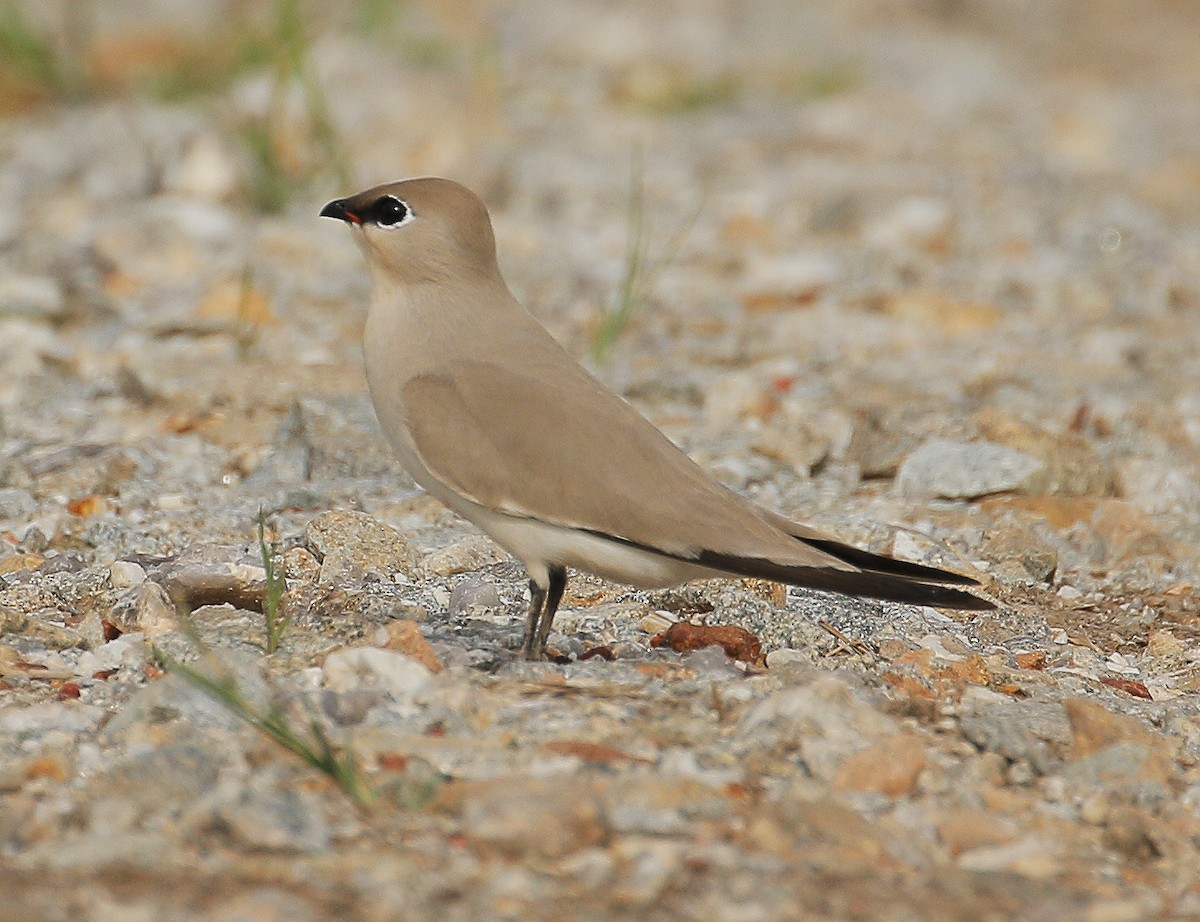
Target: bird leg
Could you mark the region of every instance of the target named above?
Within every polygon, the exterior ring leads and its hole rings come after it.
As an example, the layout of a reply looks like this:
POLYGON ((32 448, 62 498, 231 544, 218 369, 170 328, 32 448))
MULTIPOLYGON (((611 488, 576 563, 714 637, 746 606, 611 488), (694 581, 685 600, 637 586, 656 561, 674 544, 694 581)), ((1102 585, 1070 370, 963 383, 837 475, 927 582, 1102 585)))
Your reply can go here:
POLYGON ((531 578, 529 585, 531 596, 523 645, 523 655, 525 659, 530 660, 540 658, 540 654, 535 654, 535 646, 538 633, 538 623, 547 595, 547 590, 531 578))
POLYGON ((565 567, 555 566, 549 569, 549 583, 547 587, 543 587, 533 580, 530 580, 531 598, 523 647, 523 655, 525 659, 541 659, 545 657, 546 644, 555 614, 566 586, 567 576, 565 567))

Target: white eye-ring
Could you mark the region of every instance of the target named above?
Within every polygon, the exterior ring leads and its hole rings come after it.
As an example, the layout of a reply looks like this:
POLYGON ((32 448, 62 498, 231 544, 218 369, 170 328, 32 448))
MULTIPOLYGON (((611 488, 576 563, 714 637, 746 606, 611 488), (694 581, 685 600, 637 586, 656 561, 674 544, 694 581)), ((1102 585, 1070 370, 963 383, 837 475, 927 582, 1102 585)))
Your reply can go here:
POLYGON ((407 204, 393 195, 384 195, 375 201, 371 207, 371 218, 378 227, 385 229, 393 229, 411 221, 415 216, 407 204))

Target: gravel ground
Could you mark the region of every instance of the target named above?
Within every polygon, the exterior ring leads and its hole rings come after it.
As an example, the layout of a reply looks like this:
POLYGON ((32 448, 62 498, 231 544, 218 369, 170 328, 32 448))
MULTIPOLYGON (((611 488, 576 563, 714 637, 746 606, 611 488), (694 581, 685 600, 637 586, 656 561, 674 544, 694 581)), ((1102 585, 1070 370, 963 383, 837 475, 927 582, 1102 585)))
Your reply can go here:
POLYGON ((290 5, 221 3, 75 4, 67 0, 16 7, 55 38, 56 69, 0 64, 0 823, 0 920, 639 919, 1136 920, 1200 918, 1200 223, 1199 9, 1185 0, 1003 2, 524 3, 354 4, 306 23, 313 40, 291 59, 222 63, 223 50, 290 5), (722 479, 763 503, 868 547, 976 575, 1000 609, 975 617, 730 581, 648 593, 574 577, 550 641, 557 661, 530 665, 516 658, 527 591, 520 566, 413 486, 387 452, 366 399, 359 340, 369 280, 347 233, 315 217, 323 201, 375 182, 431 172, 461 179, 488 200, 512 288, 573 352, 722 479), (326 740, 346 774, 338 785, 203 690, 200 675, 311 746, 326 740), (268 655, 259 508, 285 586, 280 647, 268 655), (637 309, 602 360, 593 356, 632 260, 637 309), (167 92, 168 82, 199 71, 211 85, 167 92))

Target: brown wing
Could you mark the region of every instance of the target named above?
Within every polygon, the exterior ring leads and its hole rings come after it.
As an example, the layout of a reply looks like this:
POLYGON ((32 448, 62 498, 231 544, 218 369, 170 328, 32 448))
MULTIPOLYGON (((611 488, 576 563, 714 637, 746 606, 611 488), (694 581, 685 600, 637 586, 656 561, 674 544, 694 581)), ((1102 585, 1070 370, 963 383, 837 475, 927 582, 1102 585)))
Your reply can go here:
POLYGON ((463 361, 436 373, 417 376, 404 386, 402 397, 417 454, 433 476, 473 501, 504 512, 595 532, 691 560, 706 551, 737 557, 765 558, 784 565, 855 570, 854 566, 793 539, 764 518, 751 502, 728 489, 699 467, 626 402, 604 388, 581 368, 563 364, 538 378, 484 361, 463 361))

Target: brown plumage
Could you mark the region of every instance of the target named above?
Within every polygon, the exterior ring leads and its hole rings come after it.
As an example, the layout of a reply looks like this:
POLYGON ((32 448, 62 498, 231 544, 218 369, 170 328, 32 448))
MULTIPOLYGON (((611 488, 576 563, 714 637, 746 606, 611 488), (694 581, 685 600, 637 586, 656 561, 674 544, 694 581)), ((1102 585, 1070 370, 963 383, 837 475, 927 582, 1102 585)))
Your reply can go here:
POLYGON ((716 481, 636 411, 582 368, 510 294, 498 270, 491 224, 484 206, 472 192, 446 179, 419 179, 384 185, 327 205, 321 214, 346 220, 367 257, 375 286, 365 337, 368 380, 381 425, 413 479, 515 554, 530 572, 532 597, 525 649, 527 656, 541 656, 569 566, 639 586, 658 586, 728 574, 763 577, 797 585, 883 599, 963 609, 992 609, 993 603, 938 583, 975 584, 969 577, 866 552, 762 508, 716 481))

